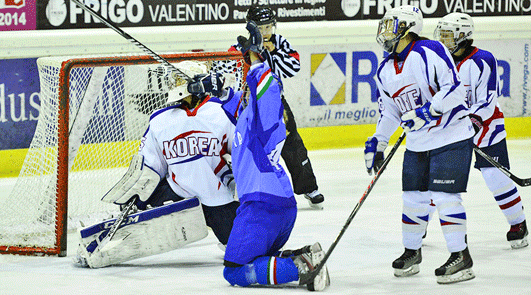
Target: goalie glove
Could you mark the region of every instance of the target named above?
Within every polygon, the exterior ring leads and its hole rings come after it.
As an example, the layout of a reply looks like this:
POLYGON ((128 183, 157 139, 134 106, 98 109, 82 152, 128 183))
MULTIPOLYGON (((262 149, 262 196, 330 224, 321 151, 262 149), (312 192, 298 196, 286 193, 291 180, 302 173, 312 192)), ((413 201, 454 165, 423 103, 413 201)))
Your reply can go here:
POLYGON ((364 149, 366 168, 370 176, 374 170, 375 175, 379 170, 383 164, 384 160, 384 151, 388 145, 388 142, 379 141, 374 137, 369 137, 365 144, 365 151, 364 149))
POLYGON ((248 21, 246 27, 249 32, 249 38, 242 36, 237 36, 237 41, 245 61, 247 64, 251 65, 251 61, 249 55, 249 51, 257 53, 263 62, 263 58, 261 54, 263 50, 263 39, 257 25, 254 21, 248 21))
POLYGON ((214 96, 219 97, 223 95, 224 78, 221 74, 213 72, 209 74, 199 74, 194 76, 192 81, 189 82, 187 86, 187 90, 190 94, 195 95, 201 97, 203 94, 210 93, 214 96))
POLYGON ((415 131, 420 129, 427 124, 434 120, 437 120, 442 114, 434 110, 430 102, 428 102, 421 107, 407 112, 401 117, 402 122, 401 125, 405 131, 407 133, 411 131, 415 131))

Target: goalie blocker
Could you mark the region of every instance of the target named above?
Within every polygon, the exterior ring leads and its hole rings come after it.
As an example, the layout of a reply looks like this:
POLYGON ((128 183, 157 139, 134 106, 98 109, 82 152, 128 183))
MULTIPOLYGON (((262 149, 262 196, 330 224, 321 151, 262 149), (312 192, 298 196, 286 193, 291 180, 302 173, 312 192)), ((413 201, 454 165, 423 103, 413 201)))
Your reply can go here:
POLYGON ((129 215, 116 232, 111 241, 101 247, 98 245, 108 233, 110 228, 114 223, 116 219, 109 219, 98 224, 83 228, 78 230, 80 241, 75 262, 83 267, 98 268, 117 264, 134 259, 145 257, 170 251, 204 238, 209 235, 200 202, 197 198, 192 198, 133 214, 129 215))

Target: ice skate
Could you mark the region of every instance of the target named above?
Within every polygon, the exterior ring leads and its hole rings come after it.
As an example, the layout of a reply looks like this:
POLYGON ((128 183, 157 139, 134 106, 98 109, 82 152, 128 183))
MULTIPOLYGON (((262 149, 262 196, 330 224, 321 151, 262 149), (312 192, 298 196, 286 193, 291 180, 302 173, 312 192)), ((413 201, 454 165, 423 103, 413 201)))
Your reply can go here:
POLYGON ((435 270, 435 274, 437 277, 437 282, 440 284, 449 284, 473 279, 475 276, 472 270, 473 262, 467 247, 463 251, 455 252, 451 253, 450 257, 445 264, 435 270))
POLYGON ((509 232, 507 232, 507 240, 510 242, 512 249, 517 249, 525 247, 529 245, 528 240, 527 242, 528 229, 527 231, 526 221, 524 220, 523 222, 515 225, 512 225, 509 232))
POLYGON ((280 251, 279 257, 283 257, 283 258, 299 256, 306 253, 310 253, 312 245, 307 245, 299 249, 293 250, 289 249, 280 251))
MULTIPOLYGON (((300 255, 293 257, 293 260, 299 271, 299 282, 301 285, 308 280, 310 273, 315 269, 316 265, 320 263, 324 257, 325 253, 322 249, 321 245, 317 241, 315 244, 301 248, 305 252, 300 255)), ((315 277, 312 282, 306 284, 309 291, 319 291, 323 290, 330 285, 330 280, 328 271, 326 265, 324 265, 319 272, 315 277)))
POLYGON ((403 254, 393 262, 392 266, 394 269, 394 275, 397 277, 402 277, 411 276, 419 273, 419 265, 422 261, 421 248, 414 250, 408 249, 406 248, 403 254))
POLYGON ((78 266, 79 267, 84 267, 88 268, 89 266, 87 260, 83 255, 79 249, 78 250, 75 257, 73 257, 73 261, 74 265, 78 266))
POLYGON ((318 190, 312 191, 314 192, 304 194, 304 196, 308 201, 311 208, 316 209, 323 209, 322 203, 324 202, 324 197, 318 190))

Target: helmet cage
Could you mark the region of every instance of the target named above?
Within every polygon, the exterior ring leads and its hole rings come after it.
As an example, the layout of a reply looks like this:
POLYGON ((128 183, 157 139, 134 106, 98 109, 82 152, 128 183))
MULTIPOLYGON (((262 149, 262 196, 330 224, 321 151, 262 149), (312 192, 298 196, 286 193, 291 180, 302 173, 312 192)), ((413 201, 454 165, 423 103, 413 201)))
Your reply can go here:
POLYGON ((434 32, 434 40, 437 40, 443 43, 449 50, 451 54, 456 52, 468 43, 464 41, 470 40, 474 30, 474 27, 472 21, 468 15, 460 16, 462 14, 454 13, 442 18, 438 23, 436 28, 434 32))
MULTIPOLYGON (((179 103, 190 96, 192 96, 187 89, 188 81, 184 79, 177 75, 173 74, 175 81, 174 88, 169 91, 167 100, 167 104, 179 103)), ((211 62, 191 61, 185 60, 174 65, 187 76, 192 77, 199 74, 207 74, 211 67, 211 62)))
POLYGON ((378 44, 380 44, 386 52, 391 53, 395 51, 399 41, 408 33, 410 28, 414 27, 416 24, 414 21, 409 23, 403 20, 399 20, 395 15, 390 17, 385 17, 381 19, 378 26, 378 30, 376 39, 378 44))

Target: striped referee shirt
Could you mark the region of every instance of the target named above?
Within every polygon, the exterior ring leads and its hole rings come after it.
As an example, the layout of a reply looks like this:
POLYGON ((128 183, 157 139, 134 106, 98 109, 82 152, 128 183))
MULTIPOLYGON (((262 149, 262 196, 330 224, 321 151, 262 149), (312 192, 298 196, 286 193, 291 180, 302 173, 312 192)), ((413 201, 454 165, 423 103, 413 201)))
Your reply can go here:
POLYGON ((281 78, 290 78, 294 76, 300 69, 300 60, 298 52, 292 48, 291 44, 282 36, 277 34, 273 34, 270 39, 275 47, 273 51, 264 50, 263 56, 264 56, 268 64, 275 74, 281 78))
MULTIPOLYGON (((277 34, 273 34, 270 39, 275 47, 274 51, 269 51, 265 49, 262 54, 266 61, 269 66, 276 75, 281 78, 290 78, 296 75, 296 74, 300 69, 300 60, 298 52, 292 48, 290 43, 282 36, 277 34)), ((228 51, 237 50, 241 50, 239 43, 231 47, 228 51)))

